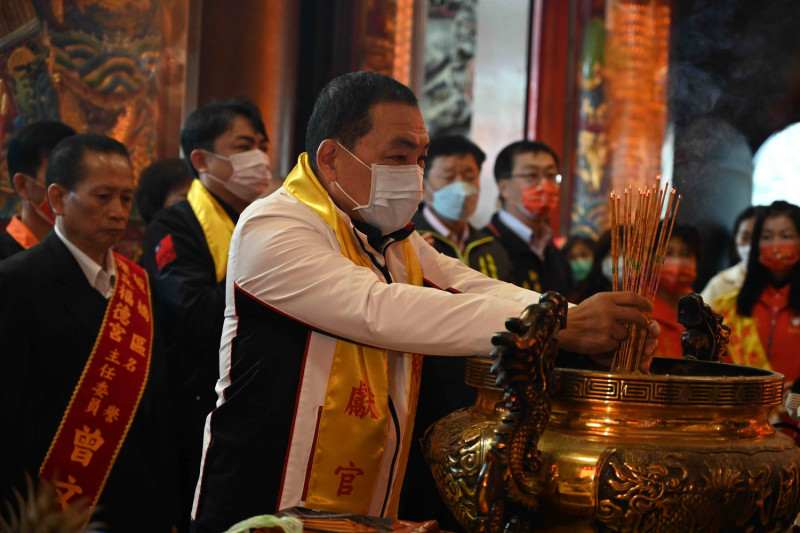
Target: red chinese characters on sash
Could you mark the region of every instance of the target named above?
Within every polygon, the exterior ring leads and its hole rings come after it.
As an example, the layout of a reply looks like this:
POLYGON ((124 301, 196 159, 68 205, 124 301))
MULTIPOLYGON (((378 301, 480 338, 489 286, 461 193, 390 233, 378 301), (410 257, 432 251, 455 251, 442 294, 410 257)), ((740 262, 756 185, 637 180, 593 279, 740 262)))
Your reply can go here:
POLYGON ((79 501, 86 506, 95 506, 135 415, 149 372, 153 332, 151 300, 148 279, 143 268, 114 253, 117 272, 117 280, 94 346, 39 472, 39 476, 54 483, 60 505, 64 508, 79 501))

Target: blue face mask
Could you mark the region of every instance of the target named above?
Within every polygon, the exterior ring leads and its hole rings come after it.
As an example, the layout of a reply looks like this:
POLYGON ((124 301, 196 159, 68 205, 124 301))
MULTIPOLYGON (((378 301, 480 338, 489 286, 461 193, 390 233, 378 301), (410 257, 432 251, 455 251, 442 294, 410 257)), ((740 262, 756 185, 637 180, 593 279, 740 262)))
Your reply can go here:
POLYGON ((433 192, 433 203, 432 207, 437 214, 446 219, 453 221, 460 221, 465 220, 473 214, 476 204, 478 189, 475 185, 460 181, 455 181, 433 192))

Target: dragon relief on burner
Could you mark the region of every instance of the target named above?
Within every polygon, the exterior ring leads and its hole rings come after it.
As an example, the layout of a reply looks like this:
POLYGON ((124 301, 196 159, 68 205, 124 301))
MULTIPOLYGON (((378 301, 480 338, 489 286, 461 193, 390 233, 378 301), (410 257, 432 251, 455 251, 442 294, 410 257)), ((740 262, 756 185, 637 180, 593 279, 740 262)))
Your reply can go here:
POLYGON ((531 531, 541 502, 533 490, 532 476, 543 463, 537 445, 549 419, 551 410, 551 399, 558 391, 558 373, 554 371, 557 350, 556 333, 566 326, 567 300, 556 292, 547 292, 540 298, 540 302, 525 309, 519 318, 511 318, 506 321, 507 332, 497 333, 492 340, 495 347, 491 355, 497 359, 491 369, 497 376, 496 385, 505 388, 504 400, 507 413, 496 433, 480 474, 477 496, 477 515, 474 522, 474 531, 496 533, 507 531, 531 531))
POLYGON ((679 302, 678 322, 682 324, 686 329, 682 336, 683 358, 688 359, 693 359, 705 361, 721 362, 722 358, 726 355, 730 336, 730 328, 722 323, 723 317, 715 312, 704 302, 702 297, 696 293, 691 293, 682 297, 679 302))

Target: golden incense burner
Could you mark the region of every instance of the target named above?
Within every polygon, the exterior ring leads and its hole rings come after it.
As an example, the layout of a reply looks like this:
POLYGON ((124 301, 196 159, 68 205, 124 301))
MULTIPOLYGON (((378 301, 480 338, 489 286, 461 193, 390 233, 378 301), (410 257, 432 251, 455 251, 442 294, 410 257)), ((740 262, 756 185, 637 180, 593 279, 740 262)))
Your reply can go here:
POLYGON ((423 441, 424 452, 446 504, 467 531, 664 532, 785 531, 800 511, 800 451, 789 437, 775 431, 766 418, 770 410, 782 401, 782 375, 750 367, 687 359, 654 359, 650 374, 616 374, 594 369, 590 359, 572 358, 572 366, 555 368, 556 348, 552 338, 563 324, 566 306, 549 292, 540 304, 528 308, 519 319, 508 320, 509 332, 495 336, 497 359, 473 358, 467 362, 467 383, 478 388, 476 405, 454 412, 430 427, 423 441), (492 366, 502 385, 496 386, 492 366))

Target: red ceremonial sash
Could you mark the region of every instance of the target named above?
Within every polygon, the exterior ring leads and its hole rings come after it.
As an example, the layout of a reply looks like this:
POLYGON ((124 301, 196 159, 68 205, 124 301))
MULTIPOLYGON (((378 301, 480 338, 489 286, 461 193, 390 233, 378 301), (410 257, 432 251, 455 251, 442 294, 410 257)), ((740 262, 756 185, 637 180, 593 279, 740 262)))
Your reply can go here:
POLYGON ((78 501, 85 507, 94 507, 126 436, 136 411, 148 377, 153 334, 152 312, 148 277, 141 267, 114 253, 117 272, 117 279, 94 346, 39 472, 40 478, 54 483, 60 505, 64 509, 78 501))

